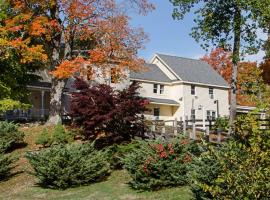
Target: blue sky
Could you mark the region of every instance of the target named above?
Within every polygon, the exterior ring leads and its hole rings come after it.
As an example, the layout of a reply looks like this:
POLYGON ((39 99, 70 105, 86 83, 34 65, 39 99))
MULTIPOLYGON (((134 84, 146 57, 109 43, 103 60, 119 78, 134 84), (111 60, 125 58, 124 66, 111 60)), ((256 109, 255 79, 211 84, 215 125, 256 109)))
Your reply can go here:
MULTIPOLYGON (((152 12, 146 16, 142 16, 134 15, 131 21, 132 26, 138 27, 142 27, 149 37, 150 41, 145 45, 145 49, 140 51, 139 54, 142 57, 147 61, 149 61, 155 53, 162 53, 197 59, 201 57, 206 53, 200 46, 189 34, 191 32, 191 28, 195 25, 193 21, 194 17, 192 14, 187 15, 184 20, 180 21, 172 19, 172 10, 173 8, 169 0, 151 0, 156 6, 156 10, 152 12)), ((250 56, 245 60, 256 61, 261 61, 263 56, 263 52, 261 52, 257 55, 250 56)))

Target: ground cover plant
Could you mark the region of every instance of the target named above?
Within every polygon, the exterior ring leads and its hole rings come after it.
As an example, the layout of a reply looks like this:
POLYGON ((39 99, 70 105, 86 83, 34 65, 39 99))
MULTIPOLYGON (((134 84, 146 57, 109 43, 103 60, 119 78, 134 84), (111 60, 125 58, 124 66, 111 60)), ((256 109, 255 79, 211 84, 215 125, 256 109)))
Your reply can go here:
POLYGON ((34 174, 39 180, 40 185, 45 187, 61 189, 65 189, 69 187, 77 186, 89 184, 103 180, 110 174, 110 168, 108 163, 106 160, 106 156, 104 152, 95 150, 92 144, 77 144, 73 144, 63 145, 57 145, 50 148, 39 151, 28 152, 26 156, 28 159, 34 170, 34 174))
POLYGON ((10 155, 6 154, 7 155, 0 153, 0 181, 4 180, 10 176, 11 175, 11 171, 14 167, 14 163, 16 160, 16 158, 10 155))
POLYGON ((48 129, 46 128, 44 128, 40 134, 38 136, 36 140, 36 144, 41 145, 44 147, 48 147, 52 145, 63 144, 65 144, 70 143, 74 141, 75 133, 72 131, 65 129, 64 125, 58 124, 53 128, 52 133, 49 133, 48 129))
POLYGON ((132 153, 128 154, 124 159, 124 167, 129 173, 132 179, 130 183, 131 187, 135 189, 144 190, 156 190, 165 187, 174 187, 187 184, 188 177, 187 179, 188 166, 192 159, 191 154, 195 154, 200 151, 198 151, 198 147, 196 143, 192 142, 186 138, 177 138, 170 142, 152 141, 141 141, 139 149, 135 149, 132 153))
POLYGON ((3 121, 1 122, 0 123, 0 153, 2 152, 6 152, 6 151, 11 149, 15 147, 15 145, 20 144, 22 144, 24 141, 24 133, 18 130, 18 125, 16 125, 16 124, 4 121, 3 121))

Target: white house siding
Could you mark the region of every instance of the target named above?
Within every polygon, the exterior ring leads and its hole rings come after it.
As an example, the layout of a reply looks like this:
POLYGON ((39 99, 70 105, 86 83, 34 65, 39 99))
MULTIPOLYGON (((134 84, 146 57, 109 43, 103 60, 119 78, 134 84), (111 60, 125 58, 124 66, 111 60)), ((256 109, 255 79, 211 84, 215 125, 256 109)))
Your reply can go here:
POLYGON ((215 111, 217 118, 217 102, 215 105, 214 101, 218 99, 219 111, 219 115, 222 116, 228 116, 229 114, 228 92, 228 89, 225 89, 213 87, 214 95, 214 99, 211 99, 209 93, 209 87, 211 87, 212 86, 205 86, 195 85, 195 91, 196 91, 195 95, 191 95, 191 85, 189 84, 185 84, 184 86, 183 99, 185 106, 183 116, 188 117, 189 120, 191 117, 191 108, 195 109, 197 119, 203 119, 203 111, 206 118, 206 114, 207 110, 214 111, 215 111))
POLYGON ((146 114, 149 118, 153 118, 153 108, 160 108, 160 119, 165 120, 173 120, 175 119, 180 120, 188 118, 189 120, 191 117, 191 108, 195 109, 196 115, 196 119, 203 119, 203 111, 205 119, 207 110, 215 111, 217 118, 217 104, 213 102, 218 99, 219 105, 219 116, 229 116, 228 89, 223 88, 213 87, 214 99, 211 99, 209 93, 209 86, 195 85, 196 94, 191 96, 191 84, 175 83, 156 83, 159 84, 164 84, 164 94, 157 94, 153 93, 153 87, 154 83, 146 82, 141 81, 141 85, 140 94, 144 97, 156 98, 173 100, 179 103, 178 107, 174 106, 164 105, 152 104, 147 107, 151 109, 151 112, 146 114), (198 108, 201 107, 201 109, 198 108))

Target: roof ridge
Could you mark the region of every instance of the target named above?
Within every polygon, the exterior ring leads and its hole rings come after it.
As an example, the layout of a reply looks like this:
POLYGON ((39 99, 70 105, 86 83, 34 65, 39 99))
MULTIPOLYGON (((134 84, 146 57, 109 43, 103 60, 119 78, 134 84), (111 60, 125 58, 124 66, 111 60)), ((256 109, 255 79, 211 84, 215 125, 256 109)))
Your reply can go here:
POLYGON ((180 56, 174 55, 165 54, 161 53, 155 53, 158 55, 168 56, 173 57, 185 59, 190 60, 202 62, 206 63, 206 62, 200 59, 190 58, 180 56))

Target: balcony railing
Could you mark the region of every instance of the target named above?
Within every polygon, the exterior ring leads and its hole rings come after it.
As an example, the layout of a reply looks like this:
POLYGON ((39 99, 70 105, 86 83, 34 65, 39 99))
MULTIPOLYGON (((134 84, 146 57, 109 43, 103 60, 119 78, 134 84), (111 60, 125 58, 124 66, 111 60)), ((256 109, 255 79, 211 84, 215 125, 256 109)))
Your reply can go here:
POLYGON ((18 110, 18 109, 7 111, 6 113, 2 114, 1 118, 4 120, 13 121, 28 121, 43 120, 47 118, 49 114, 49 109, 39 109, 31 108, 33 109, 23 110, 18 110))

